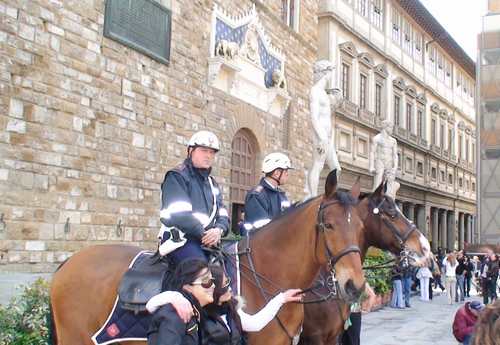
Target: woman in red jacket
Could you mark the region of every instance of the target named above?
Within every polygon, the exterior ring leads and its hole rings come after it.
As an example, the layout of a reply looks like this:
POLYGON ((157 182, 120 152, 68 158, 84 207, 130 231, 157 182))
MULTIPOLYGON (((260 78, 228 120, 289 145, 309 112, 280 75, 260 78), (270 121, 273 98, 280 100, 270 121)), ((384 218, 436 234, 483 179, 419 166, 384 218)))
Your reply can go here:
POLYGON ((453 324, 453 333, 457 341, 461 342, 465 345, 469 345, 471 340, 475 325, 477 322, 480 311, 484 309, 485 305, 478 301, 466 302, 456 313, 453 324))

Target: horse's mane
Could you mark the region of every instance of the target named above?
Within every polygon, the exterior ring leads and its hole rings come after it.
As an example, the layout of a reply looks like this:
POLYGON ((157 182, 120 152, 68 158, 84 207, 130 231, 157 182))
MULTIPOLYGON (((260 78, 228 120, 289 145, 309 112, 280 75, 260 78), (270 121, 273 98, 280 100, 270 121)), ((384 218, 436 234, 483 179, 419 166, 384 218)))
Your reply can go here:
MULTIPOLYGON (((263 229, 267 228, 271 224, 273 224, 285 218, 294 214, 311 203, 313 201, 323 196, 321 195, 316 197, 312 197, 306 200, 293 203, 292 205, 266 225, 252 231, 251 230, 251 234, 258 232, 263 229)), ((349 206, 353 206, 357 204, 358 200, 354 198, 351 194, 349 190, 340 189, 335 192, 332 198, 337 200, 341 205, 345 207, 349 206)))

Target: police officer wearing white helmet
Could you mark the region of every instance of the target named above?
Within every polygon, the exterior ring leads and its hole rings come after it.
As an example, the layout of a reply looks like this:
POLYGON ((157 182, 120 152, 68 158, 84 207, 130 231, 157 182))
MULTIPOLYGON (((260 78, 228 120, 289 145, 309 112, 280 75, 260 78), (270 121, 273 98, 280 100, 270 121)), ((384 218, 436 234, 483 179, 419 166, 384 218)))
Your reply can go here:
POLYGON ((263 226, 279 215, 290 206, 290 202, 286 196, 285 192, 279 187, 287 183, 288 177, 288 171, 292 168, 290 159, 283 153, 276 152, 266 155, 263 161, 262 168, 264 176, 260 181, 260 183, 247 194, 245 202, 245 216, 244 227, 247 232, 259 228, 263 226))
POLYGON ((227 209, 223 206, 222 194, 214 178, 210 175, 215 156, 220 149, 219 140, 211 131, 199 131, 193 135, 189 141, 187 151, 187 157, 182 164, 167 172, 161 187, 162 208, 160 214, 160 218, 162 225, 159 235, 160 241, 159 251, 162 256, 168 254, 175 264, 187 258, 199 258, 207 261, 207 257, 201 246, 214 247, 227 232, 229 228, 229 219, 227 209))

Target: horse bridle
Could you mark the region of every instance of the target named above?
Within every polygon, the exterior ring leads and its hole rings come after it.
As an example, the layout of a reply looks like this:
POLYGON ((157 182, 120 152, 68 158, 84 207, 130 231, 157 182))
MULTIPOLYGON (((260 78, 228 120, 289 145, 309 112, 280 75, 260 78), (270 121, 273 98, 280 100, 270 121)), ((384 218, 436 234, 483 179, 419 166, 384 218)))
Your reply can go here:
MULTIPOLYGON (((327 262, 328 276, 326 280, 326 286, 329 292, 327 296, 324 296, 318 300, 309 301, 304 303, 316 303, 327 300, 327 299, 338 296, 339 292, 338 281, 336 277, 336 271, 335 266, 341 258, 350 253, 358 253, 361 257, 361 251, 359 247, 355 245, 351 245, 340 251, 337 255, 333 255, 326 238, 326 232, 334 229, 330 224, 324 222, 324 212, 328 207, 340 202, 337 199, 332 201, 320 204, 317 216, 317 222, 316 226, 317 234, 323 233, 325 239, 324 241, 325 249, 327 256, 327 262)), ((350 227, 351 221, 351 210, 349 205, 347 216, 347 222, 350 227)), ((317 248, 318 236, 316 236, 315 250, 317 253, 317 248)), ((304 291, 305 292, 312 290, 314 286, 304 291)))
MULTIPOLYGON (((321 203, 318 210, 316 227, 317 233, 315 241, 315 257, 317 258, 317 252, 318 234, 323 232, 325 240, 324 242, 327 259, 328 276, 326 284, 328 291, 328 295, 323 297, 316 301, 298 302, 304 304, 322 302, 338 295, 340 290, 339 291, 338 281, 336 277, 336 273, 335 266, 341 258, 350 253, 358 253, 361 257, 361 251, 359 247, 355 245, 351 245, 340 251, 337 255, 333 255, 328 243, 325 232, 333 229, 330 223, 324 223, 324 211, 329 207, 341 201, 337 200, 334 200, 326 203, 321 203)), ((247 256, 250 267, 248 267, 251 271, 254 277, 255 283, 266 303, 269 302, 268 295, 262 285, 261 279, 282 290, 279 286, 267 278, 263 276, 256 271, 252 256, 250 245, 250 236, 246 236, 246 247, 244 252, 237 254, 246 254, 247 256)), ((277 314, 275 317, 282 329, 291 341, 292 344, 294 338, 288 331, 277 314)), ((351 217, 350 206, 347 216, 347 223, 351 225, 351 217)), ((304 293, 317 288, 317 285, 301 291, 304 293)))
MULTIPOLYGON (((380 223, 380 229, 382 222, 390 229, 392 233, 397 239, 401 248, 400 255, 399 255, 401 264, 404 268, 409 266, 409 252, 407 248, 406 243, 408 239, 411 235, 417 229, 416 225, 403 216, 402 218, 407 226, 403 235, 401 235, 398 228, 396 228, 382 210, 382 206, 386 200, 385 195, 380 202, 372 208, 372 213, 379 217, 380 223)), ((370 200, 370 204, 372 207, 375 203, 370 200)), ((389 215, 392 219, 395 218, 395 215, 389 215)), ((398 208, 395 212, 399 212, 398 208)))

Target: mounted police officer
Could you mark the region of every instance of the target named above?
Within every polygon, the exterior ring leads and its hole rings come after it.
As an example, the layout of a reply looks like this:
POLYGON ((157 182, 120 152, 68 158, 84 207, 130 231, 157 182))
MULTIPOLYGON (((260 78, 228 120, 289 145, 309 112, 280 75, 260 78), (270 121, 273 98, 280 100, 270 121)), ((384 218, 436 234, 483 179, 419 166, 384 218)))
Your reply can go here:
POLYGON ((215 156, 220 149, 219 140, 211 131, 199 131, 193 135, 189 141, 187 151, 187 157, 182 164, 167 172, 161 187, 162 208, 160 214, 160 218, 162 225, 159 236, 160 240, 159 251, 161 255, 168 255, 176 264, 187 258, 199 258, 207 261, 207 257, 201 246, 214 247, 227 232, 229 227, 229 219, 227 209, 223 206, 222 194, 214 178, 210 175, 215 156))
POLYGON ((284 210, 290 206, 290 202, 286 196, 285 192, 279 187, 287 183, 288 177, 288 170, 292 168, 290 159, 284 153, 275 152, 265 156, 262 166, 262 172, 266 175, 259 181, 261 182, 247 194, 245 202, 245 218, 244 227, 247 232, 261 227, 268 223, 273 219, 280 215, 284 210))

